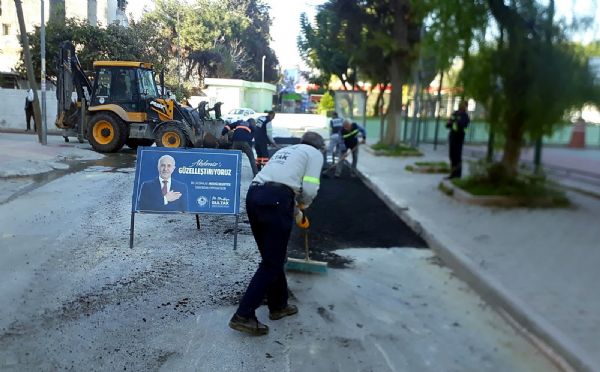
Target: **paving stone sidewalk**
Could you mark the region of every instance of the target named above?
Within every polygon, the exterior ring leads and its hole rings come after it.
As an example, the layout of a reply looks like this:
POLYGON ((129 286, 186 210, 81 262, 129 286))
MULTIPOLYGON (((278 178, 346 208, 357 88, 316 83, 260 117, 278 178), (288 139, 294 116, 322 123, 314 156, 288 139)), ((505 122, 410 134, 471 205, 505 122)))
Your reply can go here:
POLYGON ((10 133, 4 132, 0 134, 0 178, 5 177, 9 177, 28 176, 52 171, 55 169, 65 169, 69 167, 63 161, 72 160, 89 160, 100 159, 104 156, 91 150, 90 144, 69 143, 65 143, 61 136, 48 136, 47 142, 46 146, 39 144, 37 135, 18 133, 10 133))
POLYGON ((359 169, 364 180, 407 222, 418 230, 449 266, 501 311, 505 311, 562 356, 577 370, 600 371, 600 292, 596 289, 600 280, 600 230, 598 226, 600 219, 600 199, 573 192, 567 193, 574 207, 565 209, 491 208, 463 204, 440 192, 437 187, 443 175, 415 174, 404 170, 405 166, 418 161, 447 161, 445 146, 435 151, 425 146, 425 156, 421 158, 397 158, 376 156, 362 148, 359 158, 359 169))

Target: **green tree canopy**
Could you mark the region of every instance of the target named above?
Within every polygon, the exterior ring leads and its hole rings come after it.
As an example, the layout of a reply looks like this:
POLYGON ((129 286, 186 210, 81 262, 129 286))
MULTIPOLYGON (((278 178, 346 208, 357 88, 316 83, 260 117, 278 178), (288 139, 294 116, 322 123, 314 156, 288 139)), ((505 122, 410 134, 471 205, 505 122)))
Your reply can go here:
POLYGON ((418 55, 420 40, 420 31, 430 3, 407 0, 392 1, 388 0, 330 0, 319 7, 314 26, 310 24, 305 16, 301 17, 302 34, 298 43, 302 55, 309 64, 326 75, 331 74, 338 76, 345 84, 344 73, 350 79, 349 70, 353 71, 355 75, 350 78, 356 79, 356 69, 373 83, 384 83, 391 82, 392 86, 387 131, 384 141, 387 145, 398 143, 397 129, 402 109, 402 87, 409 79, 411 68, 418 55))
MULTIPOLYGON (((180 3, 174 0, 157 0, 155 10, 144 15, 141 23, 157 31, 163 39, 168 41, 166 46, 174 57, 179 56, 187 79, 194 77, 202 82, 205 77, 239 78, 249 80, 260 80, 262 72, 262 57, 265 56, 265 81, 276 81, 278 60, 269 45, 270 37, 269 30, 271 22, 269 8, 260 0, 196 0, 191 5, 183 7, 180 3)), ((172 59, 171 70, 177 66, 172 59)))
POLYGON ((567 111, 589 102, 600 103, 600 88, 594 85, 594 78, 588 66, 588 58, 571 44, 555 18, 553 0, 546 5, 533 0, 514 0, 508 6, 501 0, 487 0, 488 9, 501 31, 496 40, 480 40, 479 52, 466 61, 462 76, 466 93, 487 106, 491 124, 497 128, 504 138, 504 149, 502 163, 509 174, 515 174, 524 138, 537 139, 552 133, 567 111))
MULTIPOLYGON (((93 67, 93 62, 97 60, 140 60, 161 65, 165 57, 149 46, 147 37, 151 30, 140 28, 134 22, 131 27, 127 28, 116 24, 112 24, 105 28, 91 26, 87 22, 74 19, 67 19, 55 22, 48 22, 46 28, 46 58, 47 62, 46 71, 49 78, 56 78, 56 62, 60 43, 66 40, 72 41, 75 46, 84 70, 91 71, 93 67)), ((40 30, 37 26, 32 33, 28 34, 34 68, 38 76, 41 68, 40 55, 40 30)), ((22 64, 18 69, 23 70, 22 64)))
MULTIPOLYGON (((392 94, 385 143, 391 145, 397 142, 396 129, 402 101, 401 85, 407 82, 419 55, 424 63, 420 67, 427 73, 447 69, 455 58, 462 58, 464 66, 459 83, 463 84, 467 95, 475 98, 486 107, 492 126, 498 130, 505 142, 502 162, 509 174, 515 174, 521 147, 525 138, 535 139, 551 132, 567 111, 588 102, 599 103, 599 90, 589 69, 587 56, 597 55, 597 43, 578 49, 568 42, 564 29, 566 23, 555 16, 554 1, 526 0, 431 0, 425 1, 397 0, 330 0, 320 7, 314 24, 310 24, 304 15, 301 19, 303 33, 298 43, 303 56, 311 66, 326 74, 340 74, 355 66, 365 75, 374 80, 391 80, 392 94)), ((590 23, 574 21, 573 25, 580 27, 590 23)))
MULTIPOLYGON (((47 72, 49 77, 56 77, 55 61, 60 43, 68 39, 74 43, 84 69, 91 71, 93 60, 138 60, 153 63, 157 71, 165 69, 168 85, 175 87, 179 81, 177 67, 179 62, 184 81, 201 81, 206 77, 239 78, 249 80, 260 80, 262 73, 262 57, 265 56, 265 81, 278 81, 278 60, 269 44, 270 39, 269 30, 271 22, 268 7, 260 0, 197 0, 188 6, 174 0, 157 0, 153 11, 146 13, 140 21, 131 21, 129 28, 113 24, 103 27, 94 27, 83 21, 56 16, 48 23, 46 29, 46 46, 47 72)), ((40 63, 39 27, 29 34, 35 68, 39 75, 40 63)), ((187 82, 188 88, 201 88, 192 86, 187 82)))

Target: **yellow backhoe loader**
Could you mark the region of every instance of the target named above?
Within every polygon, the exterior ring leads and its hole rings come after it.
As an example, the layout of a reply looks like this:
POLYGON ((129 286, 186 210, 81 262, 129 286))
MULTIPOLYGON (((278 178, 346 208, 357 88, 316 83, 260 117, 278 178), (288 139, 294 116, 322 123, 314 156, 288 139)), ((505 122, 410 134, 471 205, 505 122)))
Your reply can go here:
MULTIPOLYGON (((200 116, 197 109, 185 106, 172 99, 166 97, 157 88, 152 64, 132 61, 94 61, 93 79, 89 79, 83 70, 71 42, 65 41, 60 46, 57 92, 58 105, 56 126, 62 129, 65 140, 75 135, 82 143, 86 138, 97 152, 117 152, 125 145, 134 149, 140 146, 151 146, 155 141, 157 146, 168 147, 216 147, 220 133, 225 123, 220 118, 210 119, 200 116)), ((164 88, 164 82, 161 74, 160 86, 164 88)))

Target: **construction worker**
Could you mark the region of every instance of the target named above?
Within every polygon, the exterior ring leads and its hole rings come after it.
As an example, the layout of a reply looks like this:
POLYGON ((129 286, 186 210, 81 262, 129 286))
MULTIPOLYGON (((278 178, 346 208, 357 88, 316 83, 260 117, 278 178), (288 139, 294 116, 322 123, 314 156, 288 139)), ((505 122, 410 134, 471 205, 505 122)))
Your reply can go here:
POLYGON ((298 313, 297 306, 288 304, 288 290, 284 266, 287 254, 287 246, 294 221, 300 228, 308 228, 308 220, 302 211, 309 206, 316 196, 320 185, 320 174, 323 163, 324 139, 316 132, 306 132, 301 139, 301 143, 283 148, 273 155, 269 162, 257 175, 252 182, 246 197, 246 207, 252 231, 260 253, 262 260, 229 324, 233 329, 255 335, 264 335, 268 333, 269 327, 256 319, 255 311, 266 296, 270 313, 269 318, 275 320, 298 313))
POLYGON ((271 145, 278 149, 280 147, 275 142, 272 136, 272 121, 275 116, 275 111, 269 111, 266 116, 259 117, 256 123, 255 144, 257 169, 261 170, 264 165, 266 165, 269 160, 270 154, 269 156, 268 146, 271 145))
POLYGON ((220 120, 222 115, 221 112, 221 107, 223 103, 224 102, 216 102, 213 107, 207 110, 207 114, 210 115, 211 114, 208 114, 210 111, 214 111, 215 113, 215 120, 220 120))
POLYGON ((468 126, 470 122, 470 118, 467 112, 467 103, 463 101, 459 104, 458 110, 454 111, 451 117, 447 122, 446 127, 450 130, 449 135, 449 155, 451 166, 451 171, 447 179, 460 178, 462 174, 462 151, 465 135, 465 130, 468 126))
POLYGON ((255 120, 251 118, 247 121, 239 120, 231 124, 226 124, 221 134, 223 135, 227 135, 233 132, 231 139, 232 141, 232 149, 237 150, 241 150, 248 158, 254 177, 258 172, 251 143, 254 137, 255 125, 255 120))
MULTIPOLYGON (((26 117, 26 130, 24 131, 28 131, 31 130, 31 119, 33 118, 34 114, 33 105, 34 97, 34 93, 32 89, 28 89, 25 101, 25 107, 24 105, 26 117)), ((36 131, 35 118, 33 128, 34 132, 36 131)))
POLYGON ((339 159, 339 155, 342 151, 343 143, 341 136, 341 132, 343 125, 343 118, 339 117, 337 112, 334 112, 330 121, 330 139, 328 151, 332 156, 332 163, 336 163, 335 162, 336 155, 339 159))
MULTIPOLYGON (((341 132, 341 136, 345 147, 341 156, 344 157, 348 156, 348 151, 350 151, 352 156, 351 177, 356 177, 356 172, 358 157, 358 148, 359 143, 358 136, 361 135, 362 139, 360 143, 364 144, 366 141, 366 132, 364 128, 356 123, 352 122, 348 119, 344 119, 341 132)), ((341 174, 343 166, 343 161, 338 161, 335 172, 335 177, 339 178, 341 174)))

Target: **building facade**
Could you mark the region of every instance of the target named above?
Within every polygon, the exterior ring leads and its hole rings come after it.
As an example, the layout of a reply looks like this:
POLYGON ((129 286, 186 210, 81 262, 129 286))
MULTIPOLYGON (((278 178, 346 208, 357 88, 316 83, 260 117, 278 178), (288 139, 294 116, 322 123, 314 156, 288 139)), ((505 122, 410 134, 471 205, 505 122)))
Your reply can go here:
MULTIPOLYGON (((126 13, 127 0, 64 0, 65 17, 86 20, 93 26, 104 26, 116 22, 127 27, 128 21, 126 13)), ((20 33, 15 4, 14 0, 0 0, 0 71, 9 71, 14 70, 20 58, 21 47, 18 39, 20 33)), ((41 0, 21 0, 27 32, 32 32, 41 22, 41 0)), ((44 11, 46 22, 50 14, 50 4, 52 0, 46 0, 44 11)))
POLYGON ((272 84, 261 82, 252 82, 236 79, 206 78, 204 82, 206 86, 204 90, 205 96, 194 96, 190 97, 190 102, 194 108, 201 101, 207 101, 211 107, 217 102, 223 102, 222 109, 223 114, 227 113, 231 109, 243 107, 250 108, 259 113, 266 111, 271 110, 273 106, 273 96, 276 92, 276 86, 272 84))

